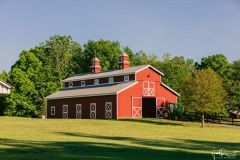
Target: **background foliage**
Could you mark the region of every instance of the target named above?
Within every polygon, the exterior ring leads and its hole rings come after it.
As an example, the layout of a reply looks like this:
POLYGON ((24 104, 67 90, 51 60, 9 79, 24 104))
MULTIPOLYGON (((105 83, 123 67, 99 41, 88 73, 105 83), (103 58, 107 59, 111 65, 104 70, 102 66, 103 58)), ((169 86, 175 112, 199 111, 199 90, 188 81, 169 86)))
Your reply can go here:
MULTIPOLYGON (((6 115, 31 117, 35 117, 45 113, 46 101, 45 103, 44 97, 58 90, 62 87, 61 80, 74 74, 90 71, 91 59, 96 56, 101 60, 101 66, 103 70, 117 69, 119 57, 123 50, 125 52, 129 55, 131 66, 146 64, 150 64, 163 72, 166 76, 161 80, 182 95, 178 98, 180 107, 187 107, 190 103, 194 103, 194 100, 190 101, 189 97, 189 93, 195 93, 195 89, 191 92, 185 92, 186 88, 193 86, 189 83, 189 79, 193 78, 201 70, 211 68, 211 74, 216 74, 220 82, 219 87, 223 85, 228 97, 227 103, 224 107, 230 106, 236 109, 240 109, 240 59, 233 62, 228 62, 227 58, 222 54, 217 54, 202 58, 200 63, 195 62, 193 59, 189 59, 182 56, 177 56, 173 57, 168 53, 164 54, 164 56, 160 58, 154 53, 149 54, 141 50, 135 53, 127 46, 123 46, 117 41, 111 41, 102 39, 98 40, 90 40, 85 44, 81 45, 73 40, 71 36, 66 36, 54 35, 44 42, 29 50, 23 50, 18 59, 9 72, 3 71, 0 74, 0 80, 6 81, 13 86, 11 93, 8 97, 1 97, 0 110, 6 115)), ((207 79, 209 84, 211 79, 207 79)))

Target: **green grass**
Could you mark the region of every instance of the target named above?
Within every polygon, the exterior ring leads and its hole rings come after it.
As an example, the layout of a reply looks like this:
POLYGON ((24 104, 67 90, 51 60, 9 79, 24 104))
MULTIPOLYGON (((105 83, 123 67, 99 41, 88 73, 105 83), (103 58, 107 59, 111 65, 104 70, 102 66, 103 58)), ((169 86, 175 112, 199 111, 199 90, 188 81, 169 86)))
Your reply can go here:
POLYGON ((154 119, 145 119, 139 120, 135 119, 115 120, 88 120, 58 119, 34 119, 22 118, 0 117, 0 160, 15 160, 35 159, 33 160, 60 159, 95 159, 118 160, 122 159, 141 160, 151 159, 184 160, 203 160, 207 159, 212 160, 211 152, 215 149, 224 148, 231 151, 240 151, 240 128, 233 128, 210 126, 201 129, 200 124, 154 119))

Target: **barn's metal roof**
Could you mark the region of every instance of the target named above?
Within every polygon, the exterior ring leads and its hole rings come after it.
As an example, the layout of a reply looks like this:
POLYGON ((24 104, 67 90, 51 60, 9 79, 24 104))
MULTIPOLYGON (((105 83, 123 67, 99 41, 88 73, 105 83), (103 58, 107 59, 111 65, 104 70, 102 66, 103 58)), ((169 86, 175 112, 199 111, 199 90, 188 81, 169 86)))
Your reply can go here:
POLYGON ((64 89, 50 95, 46 97, 47 100, 54 99, 70 98, 81 97, 97 96, 104 95, 113 95, 120 92, 125 89, 134 85, 138 83, 135 81, 131 81, 133 82, 119 83, 103 85, 100 85, 88 87, 78 87, 70 89, 64 89))
POLYGON ((152 68, 154 70, 159 73, 159 74, 164 75, 164 74, 156 69, 150 65, 139 65, 141 66, 136 66, 125 69, 121 69, 115 70, 105 71, 97 73, 90 73, 75 75, 66 79, 63 80, 63 82, 75 81, 80 80, 92 79, 104 77, 108 77, 120 75, 133 74, 139 71, 148 67, 152 68))

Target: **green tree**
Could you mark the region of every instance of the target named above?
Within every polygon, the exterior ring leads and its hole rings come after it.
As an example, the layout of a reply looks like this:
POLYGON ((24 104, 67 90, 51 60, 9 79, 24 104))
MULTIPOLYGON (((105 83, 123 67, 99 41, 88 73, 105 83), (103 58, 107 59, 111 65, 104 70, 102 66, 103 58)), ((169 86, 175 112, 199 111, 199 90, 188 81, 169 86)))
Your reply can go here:
POLYGON ((226 57, 222 54, 215 54, 215 55, 204 57, 201 59, 201 63, 198 67, 201 69, 210 68, 212 69, 222 77, 224 73, 225 73, 227 69, 229 64, 228 65, 228 61, 226 57))
POLYGON ((240 109, 240 60, 236 60, 238 61, 235 61, 231 64, 230 65, 228 70, 225 74, 224 81, 225 90, 226 88, 228 95, 228 105, 232 108, 237 110, 237 117, 240 109))
POLYGON ((223 113, 225 110, 225 101, 226 93, 222 85, 222 82, 218 76, 212 69, 208 68, 209 69, 200 70, 196 71, 188 80, 184 90, 184 95, 188 101, 184 104, 186 104, 185 109, 190 112, 200 113, 202 116, 202 127, 204 127, 204 115, 208 113, 212 114, 219 113, 223 113))
POLYGON ((141 50, 135 54, 134 55, 132 59, 132 64, 133 66, 142 65, 149 64, 155 67, 159 66, 159 60, 158 55, 154 54, 148 54, 146 53, 142 50, 141 50))
MULTIPOLYGON (((121 47, 119 42, 117 41, 112 41, 100 39, 99 41, 89 40, 84 46, 84 48, 83 53, 81 66, 82 70, 80 71, 85 72, 90 72, 90 66, 92 65, 91 61, 94 57, 98 57, 101 61, 101 66, 103 71, 105 70, 116 69, 118 68, 118 64, 119 58, 121 54, 121 47)), ((130 50, 129 48, 124 48, 129 52, 130 54, 130 50)))
MULTIPOLYGON (((194 60, 190 59, 186 59, 182 56, 177 56, 173 58, 172 59, 171 55, 168 53, 164 55, 164 56, 158 67, 158 69, 164 73, 166 75, 162 77, 162 81, 167 84, 172 88, 182 95, 183 93, 183 91, 186 85, 186 79, 190 76, 191 76, 195 69, 195 67, 194 60)), ((185 98, 186 97, 182 96, 178 98, 179 107, 183 107, 184 105, 185 98)))
POLYGON ((1 80, 5 82, 7 81, 8 77, 8 73, 7 72, 3 70, 0 74, 0 80, 1 80))
POLYGON ((20 56, 20 58, 11 69, 9 80, 10 82, 14 87, 11 91, 10 95, 6 98, 6 106, 5 113, 6 115, 17 116, 29 116, 36 115, 38 111, 38 108, 42 108, 44 105, 43 106, 43 101, 40 102, 38 92, 36 88, 41 77, 39 77, 39 73, 41 73, 43 68, 42 62, 34 55, 34 53, 27 51, 23 51, 20 56))

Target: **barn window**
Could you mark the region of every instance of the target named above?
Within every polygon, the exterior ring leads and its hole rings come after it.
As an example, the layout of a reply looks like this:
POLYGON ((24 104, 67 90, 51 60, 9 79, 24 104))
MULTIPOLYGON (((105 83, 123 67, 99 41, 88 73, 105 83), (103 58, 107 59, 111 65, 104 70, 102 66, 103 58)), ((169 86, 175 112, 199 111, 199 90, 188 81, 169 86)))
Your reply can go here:
POLYGON ((94 84, 97 85, 99 84, 99 79, 94 79, 94 84))
POLYGON ((51 115, 55 115, 55 106, 51 106, 51 115))
POLYGON ((113 77, 109 77, 109 82, 110 84, 114 82, 114 81, 113 77))
POLYGON ((129 75, 125 75, 124 78, 124 82, 130 81, 129 80, 129 75))
POLYGON ((107 119, 111 119, 112 117, 112 102, 106 102, 105 105, 105 118, 107 119))
POLYGON ((73 87, 73 82, 69 82, 69 87, 73 87))
POLYGON ((85 81, 81 81, 81 86, 85 86, 85 81))
POLYGON ((95 119, 96 117, 96 103, 90 103, 90 117, 91 119, 95 119))

